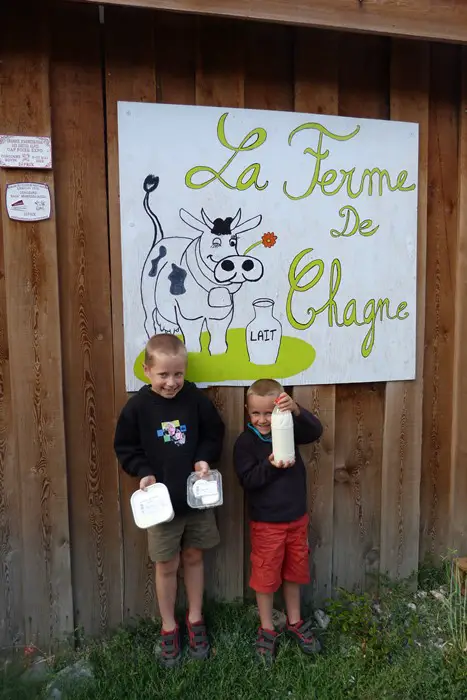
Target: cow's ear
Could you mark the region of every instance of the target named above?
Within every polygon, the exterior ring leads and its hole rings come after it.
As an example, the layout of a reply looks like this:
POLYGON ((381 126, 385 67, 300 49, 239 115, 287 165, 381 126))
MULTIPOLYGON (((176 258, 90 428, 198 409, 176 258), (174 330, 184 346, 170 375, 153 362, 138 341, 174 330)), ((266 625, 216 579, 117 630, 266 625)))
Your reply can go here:
POLYGON ((237 227, 234 229, 235 235, 239 235, 245 232, 253 229, 257 227, 261 224, 262 218, 262 214, 257 216, 243 222, 237 227))
POLYGON ((182 221, 192 228, 202 233, 206 231, 207 229, 206 225, 201 221, 199 220, 186 210, 183 208, 179 210, 179 215, 182 221))

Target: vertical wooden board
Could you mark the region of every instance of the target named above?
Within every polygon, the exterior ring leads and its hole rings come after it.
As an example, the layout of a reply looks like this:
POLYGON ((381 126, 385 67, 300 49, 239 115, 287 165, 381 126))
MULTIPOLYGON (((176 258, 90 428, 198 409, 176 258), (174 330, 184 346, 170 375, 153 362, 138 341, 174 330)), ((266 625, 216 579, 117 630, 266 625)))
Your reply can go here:
MULTIPOLYGON (((245 108, 256 109, 294 111, 294 31, 290 28, 277 25, 258 23, 249 23, 245 28, 245 108)), ((250 597, 252 593, 249 584, 251 570, 249 521, 247 511, 245 517, 245 550, 244 554, 245 570, 244 584, 245 596, 250 597)))
MULTIPOLYGON (((379 571, 382 449, 384 385, 361 385, 350 386, 338 385, 336 391, 336 479, 334 497, 334 536, 333 557, 334 583, 338 586, 362 588, 372 584, 368 575, 379 571)), ((389 40, 383 37, 342 34, 340 43, 339 100, 339 114, 343 116, 389 119, 389 40)))
POLYGON ((245 107, 255 109, 293 111, 294 107, 294 79, 293 61, 294 55, 293 30, 288 27, 277 25, 258 23, 250 23, 246 25, 245 88, 245 107))
POLYGON ((451 463, 450 506, 450 522, 451 530, 449 540, 449 547, 457 551, 463 557, 467 551, 467 432, 465 428, 467 417, 467 53, 464 46, 461 50, 461 96, 459 108, 459 159, 458 182, 459 189, 456 264, 455 318, 454 351, 453 400, 451 463))
POLYGON ((99 14, 97 7, 60 5, 53 17, 53 49, 51 71, 51 92, 56 180, 57 220, 65 418, 70 509, 70 527, 75 623, 87 634, 99 634, 122 620, 122 580, 121 533, 117 463, 112 448, 114 427, 113 366, 108 235, 105 137, 99 14))
POLYGON ((334 510, 333 586, 359 590, 371 588, 373 581, 370 575, 377 574, 379 566, 380 522, 380 501, 378 487, 381 488, 381 464, 384 385, 378 384, 366 385, 364 389, 359 385, 338 385, 338 404, 336 408, 335 431, 336 438, 334 510))
MULTIPOLYGON (((12 407, 9 351, 7 328, 5 269, 2 220, 0 215, 0 580, 0 647, 6 647, 12 644, 25 643, 22 595, 22 560, 21 499, 18 463, 18 449, 16 425, 12 407)), ((0 87, 8 78, 4 64, 0 64, 0 87)), ((0 131, 4 124, 0 122, 0 131)))
MULTIPOLYGON (((157 102, 173 104, 195 104, 196 43, 196 20, 193 16, 163 12, 155 13, 155 41, 157 102), (174 36, 178 38, 174 43, 174 36)), ((183 564, 179 569, 179 582, 176 605, 180 610, 186 606, 186 593, 183 585, 180 585, 183 580, 183 564)), ((210 555, 206 555, 206 568, 208 569, 210 561, 210 555)))
POLYGON ((454 338, 454 313, 458 200, 458 140, 459 46, 443 45, 432 45, 431 62, 431 83, 428 154, 429 192, 427 230, 426 316, 424 369, 422 477, 421 482, 421 530, 420 553, 422 559, 427 555, 444 555, 449 545, 449 504, 451 484, 451 445, 454 338))
MULTIPOLYGON (((223 478, 224 503, 216 515, 222 543, 207 557, 206 578, 206 588, 208 595, 227 600, 234 600, 243 596, 243 529, 244 517, 243 494, 234 471, 232 456, 234 442, 244 427, 244 392, 242 387, 217 387, 209 392, 224 421, 226 428, 223 451, 220 466, 223 478)), ((197 24, 196 104, 208 106, 243 107, 243 65, 241 24, 236 21, 199 18, 197 24)), ((218 215, 214 211, 210 216, 218 215)))
POLYGON ((155 41, 156 63, 157 102, 172 104, 182 104, 191 105, 195 104, 196 40, 197 19, 193 16, 158 11, 155 15, 155 41), (176 36, 178 41, 173 41, 176 36))
POLYGON ((426 240, 428 156, 429 80, 429 47, 427 43, 408 41, 392 40, 391 78, 391 119, 419 123, 418 239, 417 244, 417 285, 416 380, 409 382, 389 382, 386 387, 382 470, 381 539, 380 571, 392 578, 406 578, 419 568, 420 487, 422 436, 423 367, 424 345, 425 309, 426 240))
MULTIPOLYGON (((317 415, 323 424, 324 430, 321 440, 313 445, 301 447, 301 452, 308 471, 308 506, 310 517, 310 540, 311 552, 310 563, 312 584, 303 590, 303 601, 319 606, 332 594, 333 509, 335 420, 335 386, 302 387, 294 389, 293 395, 296 401, 317 415)), ((335 32, 329 32, 311 29, 298 29, 295 34, 295 111, 333 115, 338 112, 338 69, 339 35, 335 32)))
MULTIPOLYGON (((154 15, 149 12, 124 8, 105 7, 105 72, 108 184, 111 272, 111 288, 114 368, 115 414, 116 419, 127 398, 124 371, 123 308, 119 195, 117 100, 130 101, 153 102, 156 98, 156 86, 154 60, 154 15)), ((124 575, 123 592, 123 613, 125 617, 143 614, 152 614, 154 609, 153 569, 147 554, 147 541, 145 533, 136 528, 130 509, 130 495, 137 487, 137 482, 129 477, 120 470, 120 491, 123 532, 124 575)))
MULTIPOLYGON (((54 216, 48 221, 29 223, 11 221, 2 207, 8 340, 11 379, 12 409, 17 423, 18 437, 17 465, 22 501, 22 553, 23 609, 26 641, 37 643, 44 649, 73 631, 66 467, 63 409, 57 265, 56 224, 54 216)), ((4 35, 1 50, 2 74, 0 120, 3 132, 30 135, 50 135, 48 11, 31 3, 19 6, 10 4, 4 8, 2 19, 4 35), (28 22, 23 22, 24 12, 28 12, 28 22)), ((54 200, 52 172, 1 170, 0 185, 3 194, 8 183, 23 181, 43 182, 50 186, 53 204, 54 200)))

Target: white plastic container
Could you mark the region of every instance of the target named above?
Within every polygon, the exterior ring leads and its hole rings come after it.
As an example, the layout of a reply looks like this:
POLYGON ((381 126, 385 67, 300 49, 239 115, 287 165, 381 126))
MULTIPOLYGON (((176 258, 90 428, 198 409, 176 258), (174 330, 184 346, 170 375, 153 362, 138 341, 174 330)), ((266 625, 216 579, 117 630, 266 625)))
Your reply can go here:
POLYGON ((187 484, 187 502, 190 507, 196 509, 202 509, 219 506, 223 504, 222 476, 218 470, 210 470, 205 476, 201 477, 199 473, 194 472, 188 477, 187 484))
POLYGON ((168 489, 163 483, 156 483, 149 486, 144 490, 140 489, 133 493, 130 500, 134 519, 137 526, 142 529, 146 529, 155 525, 170 521, 174 518, 174 513, 168 489))
POLYGON ((292 415, 290 411, 282 411, 275 405, 271 417, 272 450, 275 463, 281 462, 294 461, 295 457, 294 430, 292 415))

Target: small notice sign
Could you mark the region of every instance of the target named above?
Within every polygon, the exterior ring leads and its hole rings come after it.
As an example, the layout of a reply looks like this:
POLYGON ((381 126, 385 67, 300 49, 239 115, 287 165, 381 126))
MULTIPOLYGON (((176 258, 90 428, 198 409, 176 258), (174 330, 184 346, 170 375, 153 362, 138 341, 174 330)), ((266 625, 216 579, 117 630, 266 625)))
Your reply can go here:
POLYGON ((51 214, 51 200, 50 191, 48 185, 40 183, 25 183, 8 184, 6 192, 6 203, 8 215, 10 219, 20 221, 37 221, 49 219, 51 214))
POLYGON ((0 167, 11 168, 23 168, 52 169, 51 137, 46 137, 27 136, 13 135, 0 135, 0 167))

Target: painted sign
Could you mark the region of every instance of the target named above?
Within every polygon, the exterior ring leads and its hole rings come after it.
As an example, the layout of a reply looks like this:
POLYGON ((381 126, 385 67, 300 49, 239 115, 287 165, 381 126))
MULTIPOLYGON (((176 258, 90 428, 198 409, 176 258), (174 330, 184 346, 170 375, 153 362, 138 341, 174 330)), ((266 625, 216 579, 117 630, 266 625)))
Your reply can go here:
POLYGON ((7 212, 10 219, 21 221, 36 221, 49 219, 51 214, 51 197, 48 185, 40 183, 32 183, 22 182, 7 185, 6 194, 6 200, 7 212))
POLYGON ((415 367, 418 152, 418 124, 294 113, 123 102, 119 104, 119 152, 126 380, 127 390, 136 390, 144 379, 141 350, 153 333, 168 332, 183 336, 189 352, 189 377, 200 384, 246 385, 258 377, 273 377, 288 384, 317 384, 414 379, 415 367))
POLYGON ((14 135, 0 135, 0 167, 11 168, 52 169, 51 137, 46 137, 26 136, 14 135))

